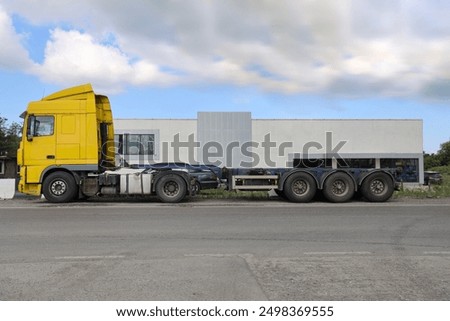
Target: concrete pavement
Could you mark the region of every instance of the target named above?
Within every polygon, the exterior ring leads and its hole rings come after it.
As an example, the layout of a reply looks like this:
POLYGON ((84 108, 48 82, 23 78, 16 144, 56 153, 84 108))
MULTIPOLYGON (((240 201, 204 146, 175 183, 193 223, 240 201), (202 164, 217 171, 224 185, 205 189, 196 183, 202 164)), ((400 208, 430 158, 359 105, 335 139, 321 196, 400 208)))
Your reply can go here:
POLYGON ((446 200, 420 202, 397 201, 379 204, 356 202, 345 204, 316 203, 306 204, 295 204, 278 201, 196 201, 173 205, 161 204, 154 201, 147 203, 139 200, 112 202, 90 202, 55 205, 38 199, 2 201, 0 211, 0 300, 367 300, 450 300, 450 202, 446 200))

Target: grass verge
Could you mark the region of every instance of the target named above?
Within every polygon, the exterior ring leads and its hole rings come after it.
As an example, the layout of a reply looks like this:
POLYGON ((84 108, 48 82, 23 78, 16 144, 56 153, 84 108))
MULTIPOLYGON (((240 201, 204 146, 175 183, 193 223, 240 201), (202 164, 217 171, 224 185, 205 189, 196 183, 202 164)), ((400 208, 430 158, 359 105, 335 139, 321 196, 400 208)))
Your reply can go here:
POLYGON ((203 190, 198 194, 194 197, 206 199, 232 199, 265 200, 269 199, 268 191, 230 191, 222 189, 211 189, 209 190, 203 190))

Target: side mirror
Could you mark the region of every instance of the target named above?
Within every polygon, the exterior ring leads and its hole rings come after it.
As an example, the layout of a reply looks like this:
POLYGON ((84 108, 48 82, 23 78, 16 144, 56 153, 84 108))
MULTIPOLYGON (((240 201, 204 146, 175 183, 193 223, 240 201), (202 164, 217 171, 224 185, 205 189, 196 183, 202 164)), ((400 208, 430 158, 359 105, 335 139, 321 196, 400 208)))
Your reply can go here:
POLYGON ((33 115, 29 115, 27 121, 27 130, 26 134, 27 138, 28 141, 32 141, 34 136, 35 126, 36 117, 33 115))

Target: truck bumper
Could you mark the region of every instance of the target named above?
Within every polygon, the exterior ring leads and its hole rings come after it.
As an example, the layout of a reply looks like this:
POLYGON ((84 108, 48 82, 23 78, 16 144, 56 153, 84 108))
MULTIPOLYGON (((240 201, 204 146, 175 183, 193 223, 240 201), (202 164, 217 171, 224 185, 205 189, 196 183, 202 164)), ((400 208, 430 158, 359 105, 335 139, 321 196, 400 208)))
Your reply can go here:
POLYGON ((21 179, 18 185, 18 190, 21 194, 22 193, 30 195, 39 196, 41 195, 41 192, 42 184, 37 183, 35 184, 30 184, 24 183, 21 179))

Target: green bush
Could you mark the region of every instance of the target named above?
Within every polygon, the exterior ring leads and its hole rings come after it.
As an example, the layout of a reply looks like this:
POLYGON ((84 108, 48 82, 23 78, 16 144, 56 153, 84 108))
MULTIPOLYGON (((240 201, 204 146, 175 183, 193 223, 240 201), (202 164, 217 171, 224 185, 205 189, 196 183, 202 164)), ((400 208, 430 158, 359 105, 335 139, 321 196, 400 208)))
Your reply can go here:
POLYGON ((437 171, 444 175, 444 176, 446 175, 450 175, 450 165, 446 165, 448 166, 441 166, 433 167, 428 170, 433 171, 437 171))

